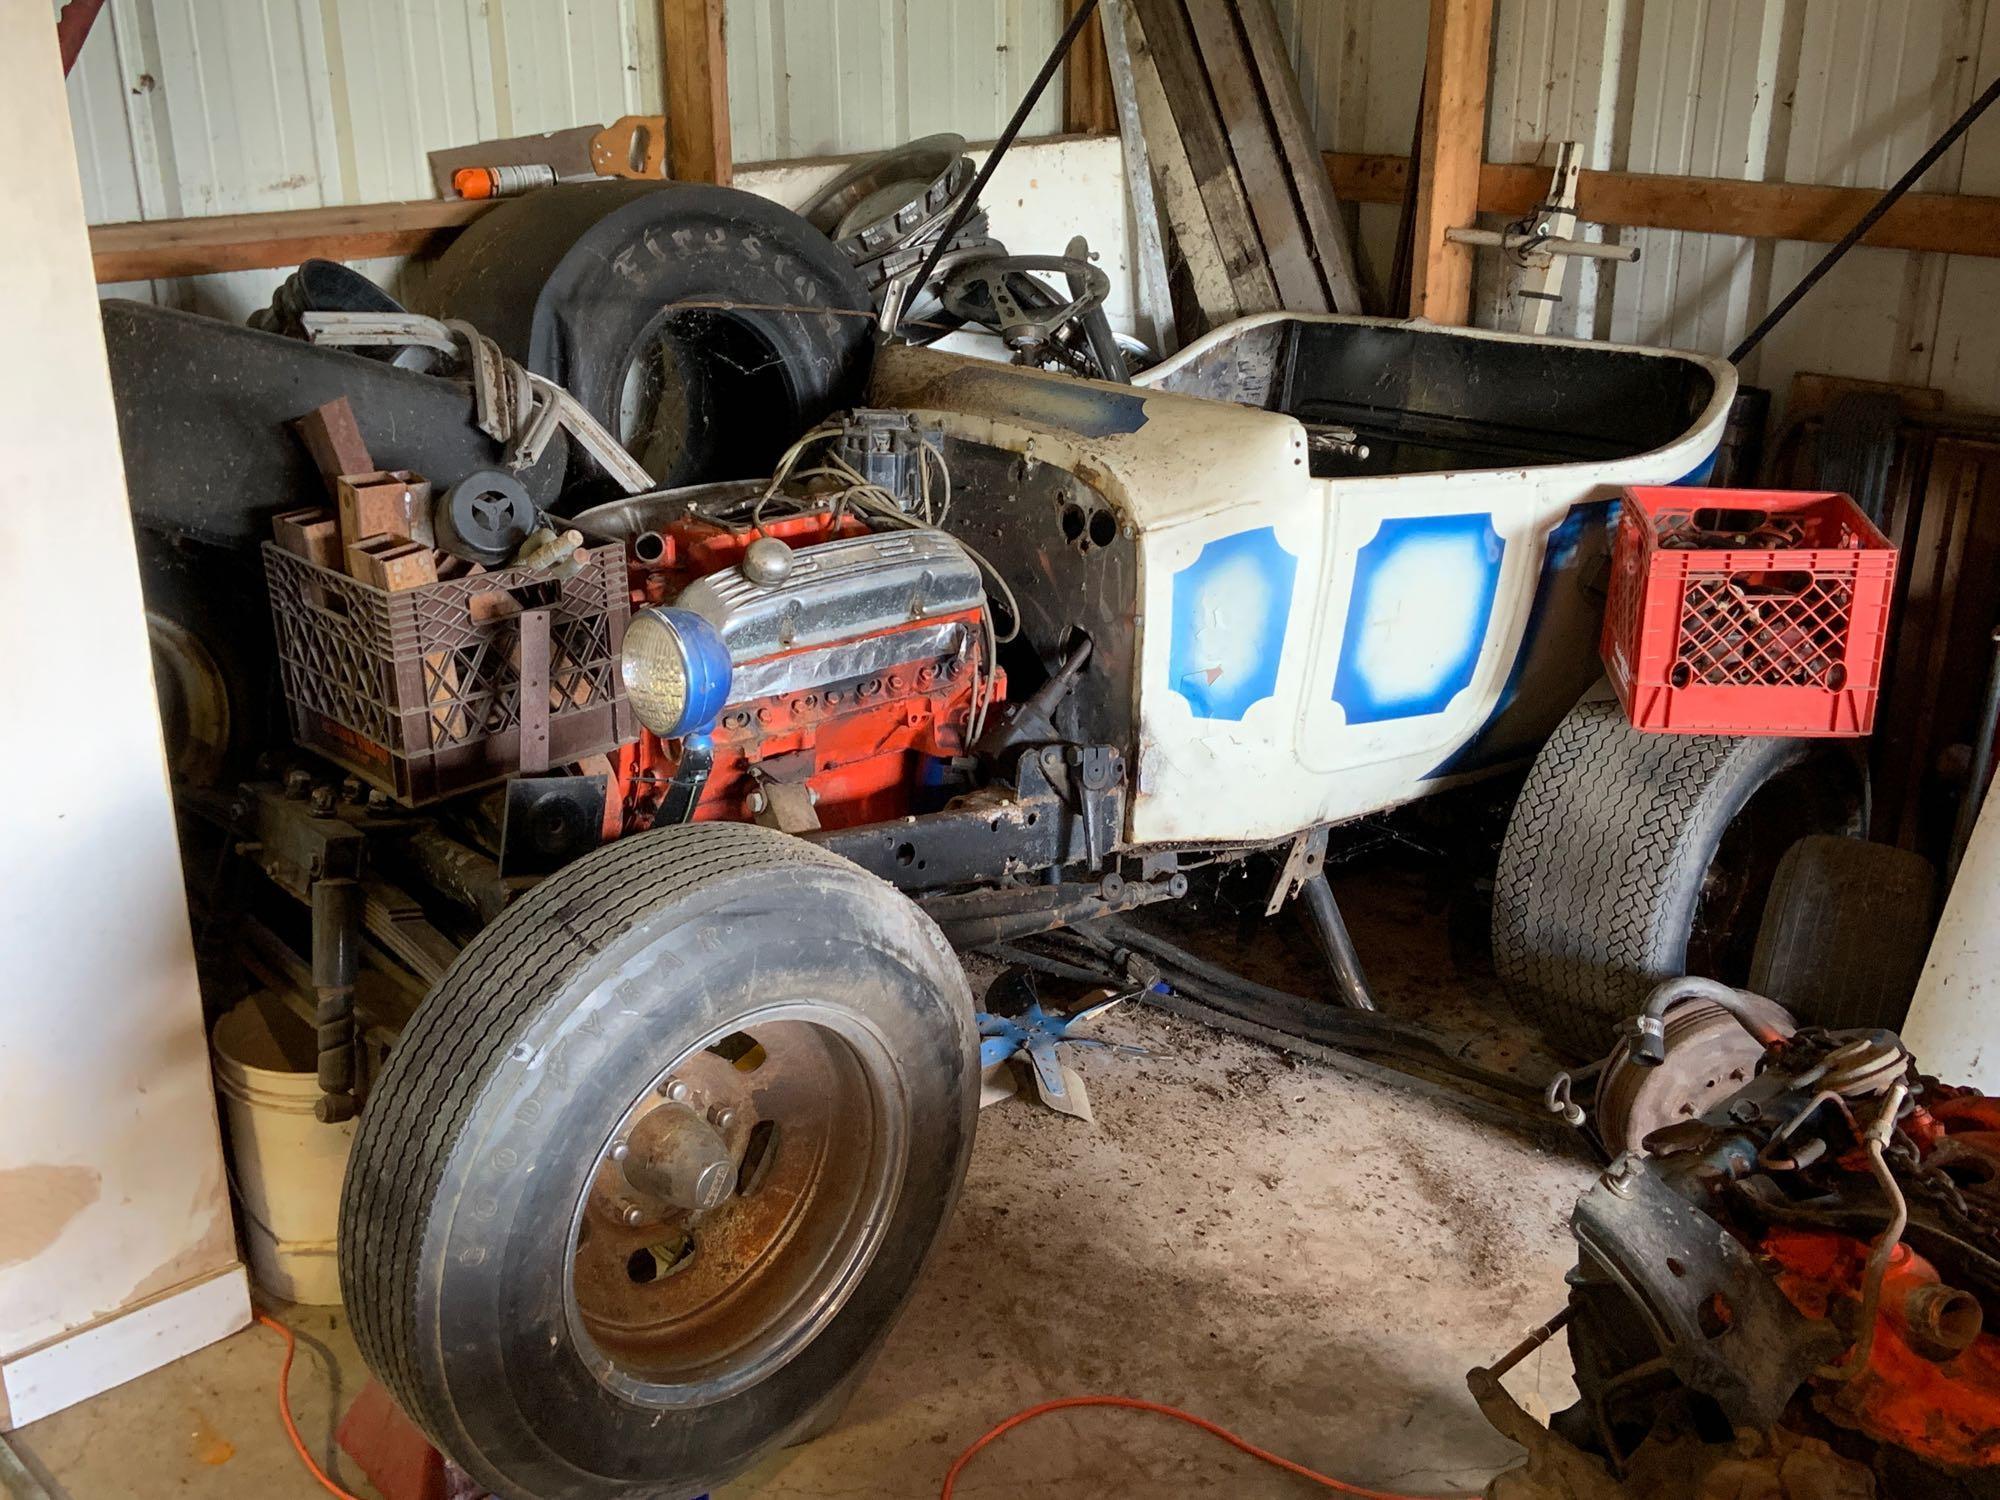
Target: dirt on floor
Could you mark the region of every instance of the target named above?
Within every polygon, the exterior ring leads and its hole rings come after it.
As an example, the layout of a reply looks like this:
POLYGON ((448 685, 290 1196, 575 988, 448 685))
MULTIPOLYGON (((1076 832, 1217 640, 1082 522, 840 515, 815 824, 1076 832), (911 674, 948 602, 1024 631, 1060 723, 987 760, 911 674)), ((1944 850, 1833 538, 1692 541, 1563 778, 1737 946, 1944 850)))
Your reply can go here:
MULTIPOLYGON (((1021 1096, 986 1110, 958 1214, 897 1329, 835 1429, 728 1487, 717 1500, 934 1497, 954 1455, 997 1421, 1029 1404, 1071 1394, 1123 1394, 1181 1405, 1299 1462, 1366 1485, 1424 1494, 1474 1491, 1517 1454, 1477 1416, 1463 1372, 1498 1355, 1560 1306, 1573 1250, 1564 1224, 1591 1169, 1580 1155, 1471 1117, 1428 1095, 1362 1080, 1132 1006, 1096 1022, 1092 1034, 1147 1050, 1145 1057, 1076 1050, 1096 1122, 1073 1121, 1021 1096)), ((254 1329, 10 1438, 57 1495, 82 1500, 172 1496, 305 1497, 321 1493, 292 1458, 273 1405, 279 1341, 254 1329)), ((1161 1497, 1288 1496, 1320 1492, 1193 1431, 1138 1413, 1099 1410, 1050 1416, 982 1453, 959 1484, 959 1496, 1161 1497)), ((1443 917, 1419 890, 1393 880, 1341 890, 1386 1010, 1478 1017, 1488 1001, 1477 976, 1454 976, 1442 960, 1443 917)), ((339 1313, 298 1309, 288 1314, 309 1339, 294 1374, 294 1412, 323 1460, 334 1418, 364 1377, 339 1313)), ((1509 1382, 1533 1409, 1561 1408, 1572 1395, 1561 1341, 1526 1362, 1509 1382)), ((356 1494, 373 1495, 343 1455, 337 1470, 356 1494)))

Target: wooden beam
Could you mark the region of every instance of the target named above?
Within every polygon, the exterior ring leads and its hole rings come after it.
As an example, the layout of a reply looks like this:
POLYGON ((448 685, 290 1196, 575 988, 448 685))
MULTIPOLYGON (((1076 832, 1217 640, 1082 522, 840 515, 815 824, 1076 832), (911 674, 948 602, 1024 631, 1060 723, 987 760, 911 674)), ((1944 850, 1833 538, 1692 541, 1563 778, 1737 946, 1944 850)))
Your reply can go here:
POLYGON ((1446 230, 1472 226, 1477 212, 1484 149, 1494 0, 1430 0, 1423 106, 1422 161, 1416 198, 1411 313, 1441 324, 1464 324, 1470 318, 1474 261, 1471 248, 1448 241, 1446 230))
MULTIPOLYGON (((493 201, 425 200, 210 217, 103 224, 90 228, 95 278, 100 284, 291 266, 315 256, 343 261, 434 252, 493 205, 493 201)), ((1872 190, 1585 170, 1579 177, 1579 217, 1618 226, 1825 243, 1836 241, 1879 195, 1872 190)), ((1865 238, 1864 245, 1909 251, 2000 258, 2000 196, 1910 193, 1865 238)), ((1392 205, 1400 203, 1408 161, 1402 156, 1323 153, 1326 167, 1341 200, 1392 205)), ((1539 202, 1550 174, 1542 167, 1485 163, 1479 175, 1478 211, 1519 217, 1539 202)))
POLYGON ((103 284, 243 270, 292 266, 314 257, 345 261, 420 253, 435 248, 493 206, 493 201, 435 200, 97 225, 89 230, 96 279, 103 284))
MULTIPOLYGON (((1075 40, 1064 64, 1063 132, 1070 134, 1103 135, 1118 131, 1116 107, 1111 87, 1102 8, 1098 9, 1075 40)), ((1072 17, 1084 0, 1066 0, 1065 17, 1072 17)))
POLYGON ((733 174, 725 34, 725 0, 661 0, 669 135, 668 173, 675 180, 730 184, 733 174))
MULTIPOLYGON (((1578 175, 1578 213, 1580 219, 1616 226, 1822 243, 1836 242, 1880 196, 1878 190, 1585 170, 1578 175)), ((1891 209, 1861 242, 1865 245, 1906 251, 2000 257, 2000 197, 1912 192, 1891 209)), ((1408 162, 1401 156, 1324 153, 1337 196, 1348 202, 1400 204, 1408 162)), ((1549 168, 1488 162, 1480 169, 1477 210, 1517 217, 1531 211, 1549 188, 1549 168)))

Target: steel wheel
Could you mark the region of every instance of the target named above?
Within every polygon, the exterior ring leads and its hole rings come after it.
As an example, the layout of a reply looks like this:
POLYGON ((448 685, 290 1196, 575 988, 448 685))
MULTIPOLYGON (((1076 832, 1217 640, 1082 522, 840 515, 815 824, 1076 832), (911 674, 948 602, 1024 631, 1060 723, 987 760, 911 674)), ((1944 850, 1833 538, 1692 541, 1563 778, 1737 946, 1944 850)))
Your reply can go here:
POLYGON ((622 1116, 607 1139, 571 1226, 569 1314, 597 1357, 600 1376, 632 1399, 669 1406, 709 1402, 756 1383, 810 1340, 839 1309, 876 1250, 894 1207, 905 1137, 902 1080, 881 1042, 834 1009, 808 1004, 777 1008, 706 1040, 671 1063, 622 1116))
POLYGON ((343 1194, 340 1251, 343 1297, 366 1362, 441 1450, 504 1500, 678 1500, 713 1491, 771 1449, 823 1427, 837 1412, 912 1291, 949 1214, 970 1153, 979 1080, 972 1000, 955 957, 934 924, 900 892, 844 860, 767 828, 699 823, 619 840, 552 875, 480 933, 410 1019, 363 1109, 343 1194))

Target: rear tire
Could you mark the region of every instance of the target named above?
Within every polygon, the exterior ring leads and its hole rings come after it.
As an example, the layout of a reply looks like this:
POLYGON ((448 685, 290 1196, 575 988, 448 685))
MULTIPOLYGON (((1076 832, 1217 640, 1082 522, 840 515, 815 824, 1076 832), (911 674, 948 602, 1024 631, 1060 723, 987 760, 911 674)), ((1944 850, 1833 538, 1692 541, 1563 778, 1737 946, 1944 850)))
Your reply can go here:
MULTIPOLYGON (((545 881, 469 944, 405 1029, 364 1108, 344 1188, 340 1243, 343 1295, 368 1365, 444 1453, 502 1497, 672 1497, 711 1490, 776 1445, 809 1431, 886 1335, 949 1216, 972 1144, 979 1076, 970 991, 938 928, 899 892, 844 860, 770 829, 703 823, 616 841, 545 881), (808 1177, 863 1180, 882 1196, 852 1199, 792 1278, 800 1290, 768 1299, 748 1278, 823 1235, 809 1217, 756 1252, 695 1220, 685 1280, 668 1283, 678 1265, 631 1272, 632 1283, 660 1282, 674 1298, 714 1281, 683 1322, 718 1351, 694 1364, 691 1343, 628 1331, 644 1319, 621 1304, 615 1338, 589 1305, 604 1285, 581 1278, 585 1246, 625 1232, 587 1216, 635 1110, 661 1107, 672 1077, 696 1069, 745 1072, 742 1036, 763 1045, 785 1025, 825 1034, 826 1055, 852 1054, 858 1110, 821 1109, 844 1133, 819 1133, 805 1158, 808 1177), (822 1288, 820 1265, 850 1267, 822 1288), (750 1332, 772 1306, 775 1333, 750 1332)), ((769 1175, 786 1170, 787 1124, 770 1141, 769 1175)), ((754 1205, 747 1157, 735 1192, 754 1205)), ((627 1304, 654 1293, 611 1288, 627 1304)))
POLYGON ((1770 880, 1780 855, 1801 837, 1855 827, 1860 805, 1860 771, 1845 751, 1798 739, 1649 734, 1633 729, 1615 700, 1585 700, 1565 717, 1542 748, 1515 804, 1497 870, 1492 932, 1495 968, 1519 1010, 1560 1050, 1579 1056, 1602 1056, 1657 982, 1686 972, 1743 984, 1770 880))

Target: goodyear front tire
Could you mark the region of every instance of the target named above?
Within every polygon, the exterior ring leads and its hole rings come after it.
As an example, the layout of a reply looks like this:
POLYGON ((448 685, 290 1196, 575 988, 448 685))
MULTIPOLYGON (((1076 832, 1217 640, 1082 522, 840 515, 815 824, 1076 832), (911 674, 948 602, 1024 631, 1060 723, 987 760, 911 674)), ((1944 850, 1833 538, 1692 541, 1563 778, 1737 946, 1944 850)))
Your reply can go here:
POLYGON ((678 1497, 702 1494, 814 1425, 886 1335, 949 1215, 965 1170, 977 1107, 977 1044, 964 976, 935 926, 901 894, 842 859, 773 831, 742 825, 693 825, 621 840, 546 880, 467 947, 407 1026, 364 1110, 345 1184, 340 1243, 344 1300, 368 1365, 445 1453, 503 1497, 678 1497), (690 1152, 728 1153, 686 1205, 662 1185, 690 1152))

